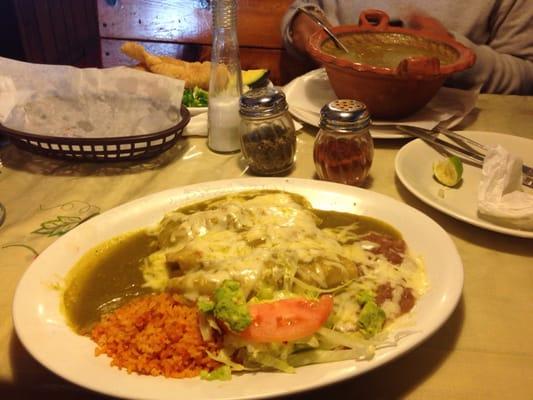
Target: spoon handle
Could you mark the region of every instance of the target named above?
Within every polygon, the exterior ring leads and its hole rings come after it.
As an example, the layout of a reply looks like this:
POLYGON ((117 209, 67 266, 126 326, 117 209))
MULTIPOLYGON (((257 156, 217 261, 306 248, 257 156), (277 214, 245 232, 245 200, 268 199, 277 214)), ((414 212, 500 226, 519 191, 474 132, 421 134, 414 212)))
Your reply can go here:
POLYGON ((333 41, 336 46, 337 47, 341 49, 347 53, 349 53, 349 51, 346 47, 321 20, 317 17, 314 14, 304 7, 299 7, 298 9, 299 11, 304 13, 305 14, 309 17, 323 29, 329 36, 333 41))

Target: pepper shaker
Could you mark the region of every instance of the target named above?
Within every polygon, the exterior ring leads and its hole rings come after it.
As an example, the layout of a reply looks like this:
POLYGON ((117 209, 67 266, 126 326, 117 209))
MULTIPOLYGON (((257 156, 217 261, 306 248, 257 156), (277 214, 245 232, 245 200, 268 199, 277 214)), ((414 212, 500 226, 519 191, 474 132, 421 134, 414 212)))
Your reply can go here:
POLYGON ((296 137, 294 123, 289 113, 285 95, 279 88, 267 88, 252 89, 240 97, 240 113, 241 117, 240 130, 241 150, 247 162, 251 172, 258 175, 275 175, 284 173, 290 170, 293 166, 296 149, 296 137))
POLYGON ((369 131, 370 117, 365 104, 354 100, 339 99, 329 103, 321 109, 320 128, 314 143, 313 155, 316 171, 319 178, 345 184, 359 186, 363 184, 369 173, 373 158, 373 141, 369 131))

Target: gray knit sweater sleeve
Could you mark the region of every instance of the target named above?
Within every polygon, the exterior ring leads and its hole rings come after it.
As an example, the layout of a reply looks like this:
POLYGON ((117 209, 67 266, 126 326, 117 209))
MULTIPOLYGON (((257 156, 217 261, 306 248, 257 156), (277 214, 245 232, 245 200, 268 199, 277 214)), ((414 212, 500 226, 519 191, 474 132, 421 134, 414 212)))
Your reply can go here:
POLYGON ((485 43, 476 43, 459 32, 456 32, 456 39, 474 50, 477 58, 475 64, 471 69, 455 75, 447 82, 454 85, 482 84, 482 91, 492 93, 517 94, 533 94, 533 0, 504 0, 497 2, 498 7, 494 7, 488 22, 488 37, 485 43))
POLYGON ((533 94, 533 0, 470 0, 465 3, 454 0, 440 0, 436 8, 434 3, 424 0, 415 0, 400 2, 392 0, 296 0, 290 7, 283 19, 281 28, 285 46, 291 53, 296 53, 290 39, 290 24, 299 6, 310 5, 321 8, 333 24, 357 23, 358 13, 353 11, 368 8, 381 8, 392 16, 402 17, 401 13, 407 9, 406 3, 411 10, 415 9, 426 13, 441 21, 455 35, 456 39, 474 50, 477 58, 474 66, 469 70, 455 74, 446 82, 447 85, 464 88, 482 85, 482 92, 513 94, 533 94))

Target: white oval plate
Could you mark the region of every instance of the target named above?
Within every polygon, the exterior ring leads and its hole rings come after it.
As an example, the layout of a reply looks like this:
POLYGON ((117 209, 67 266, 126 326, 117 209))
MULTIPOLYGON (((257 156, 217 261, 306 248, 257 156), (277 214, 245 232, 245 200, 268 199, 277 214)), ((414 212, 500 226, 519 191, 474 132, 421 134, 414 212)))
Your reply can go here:
MULTIPOLYGON (((533 238, 533 231, 528 231, 505 227, 480 218, 477 213, 477 191, 481 176, 481 168, 464 163, 463 182, 458 188, 449 188, 440 184, 433 178, 432 163, 442 158, 438 152, 419 138, 403 146, 397 154, 395 162, 396 174, 405 187, 413 194, 427 204, 455 218, 479 227, 506 234, 520 237, 533 238)), ((521 156, 525 164, 533 165, 533 141, 519 137, 491 132, 461 131, 462 134, 484 144, 500 144, 512 153, 521 156)))
MULTIPOLYGON (((446 121, 446 127, 451 128, 461 122, 464 117, 474 106, 479 92, 474 90, 468 91, 442 87, 431 101, 423 108, 414 114, 401 120, 395 121, 373 120, 370 131, 373 139, 402 139, 410 136, 397 130, 381 127, 380 125, 403 124, 429 129, 433 128, 442 121, 446 121)), ((337 98, 329 82, 325 69, 321 68, 309 72, 294 79, 283 88, 285 93, 291 114, 302 122, 318 127, 320 118, 320 110, 322 106, 337 98)))
POLYGON ((440 327, 453 311, 461 295, 463 280, 462 262, 454 245, 447 233, 432 220, 412 207, 371 191, 333 183, 312 180, 276 178, 244 178, 203 183, 169 190, 127 203, 89 220, 56 241, 35 260, 26 272, 18 285, 14 299, 13 312, 15 329, 24 346, 43 365, 60 376, 74 383, 95 391, 122 398, 151 399, 239 399, 262 398, 293 393, 329 384, 358 375, 391 361, 420 343, 440 327), (402 339, 396 347, 379 350, 372 360, 360 362, 349 361, 307 366, 297 369, 296 374, 274 373, 251 373, 233 377, 231 381, 205 381, 198 378, 188 379, 172 379, 131 374, 109 366, 110 360, 104 356, 94 357, 95 345, 89 338, 77 335, 67 326, 59 308, 59 293, 50 286, 59 281, 85 252, 100 242, 125 232, 159 222, 164 213, 184 204, 219 195, 249 189, 278 189, 298 193, 308 198, 315 208, 336 210, 372 216, 388 222, 400 230, 409 247, 425 260, 430 289, 418 302, 412 313, 412 323, 408 328, 415 333, 402 339))

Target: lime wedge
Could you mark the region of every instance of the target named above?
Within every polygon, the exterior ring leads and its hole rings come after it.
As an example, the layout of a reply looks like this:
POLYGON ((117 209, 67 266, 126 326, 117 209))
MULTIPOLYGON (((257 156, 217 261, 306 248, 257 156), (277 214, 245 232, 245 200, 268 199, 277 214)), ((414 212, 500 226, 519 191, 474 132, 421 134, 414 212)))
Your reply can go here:
POLYGON ((451 156, 438 162, 433 163, 433 173, 435 177, 438 181, 444 185, 451 187, 456 186, 462 178, 463 169, 463 165, 461 160, 456 156, 451 156))

